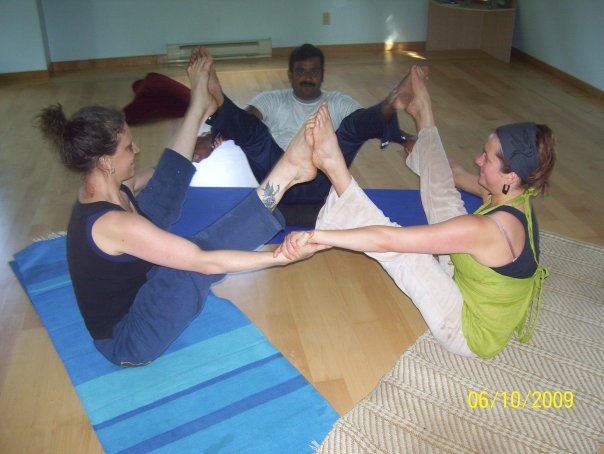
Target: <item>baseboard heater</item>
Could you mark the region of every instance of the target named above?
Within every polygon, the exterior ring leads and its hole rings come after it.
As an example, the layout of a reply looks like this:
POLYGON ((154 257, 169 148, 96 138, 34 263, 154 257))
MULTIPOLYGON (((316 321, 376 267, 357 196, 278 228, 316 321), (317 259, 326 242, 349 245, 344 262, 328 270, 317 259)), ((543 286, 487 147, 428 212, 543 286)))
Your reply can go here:
POLYGON ((272 39, 261 39, 257 40, 233 41, 200 43, 176 44, 169 44, 166 46, 167 50, 167 63, 181 63, 188 62, 193 49, 197 49, 201 46, 205 47, 215 59, 259 58, 272 56, 272 39))

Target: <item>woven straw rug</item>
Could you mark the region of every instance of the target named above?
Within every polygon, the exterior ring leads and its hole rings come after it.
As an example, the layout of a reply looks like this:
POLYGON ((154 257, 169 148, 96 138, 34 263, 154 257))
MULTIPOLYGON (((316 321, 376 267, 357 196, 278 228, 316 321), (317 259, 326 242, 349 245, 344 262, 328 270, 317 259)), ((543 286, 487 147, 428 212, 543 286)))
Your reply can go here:
POLYGON ((317 451, 322 454, 353 453, 521 453, 597 453, 604 442, 604 248, 541 232, 542 262, 550 269, 550 277, 546 279, 539 323, 532 341, 526 345, 514 341, 495 359, 488 360, 460 358, 449 353, 439 346, 429 332, 422 335, 381 380, 371 393, 337 421, 317 451))

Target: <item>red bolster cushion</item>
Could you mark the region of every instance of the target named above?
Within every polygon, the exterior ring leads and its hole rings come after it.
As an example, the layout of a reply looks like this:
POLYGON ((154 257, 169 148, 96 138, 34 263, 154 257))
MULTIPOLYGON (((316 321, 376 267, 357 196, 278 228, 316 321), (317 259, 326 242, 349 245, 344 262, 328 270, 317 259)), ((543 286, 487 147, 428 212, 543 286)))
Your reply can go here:
POLYGON ((167 76, 157 73, 150 72, 143 79, 135 81, 132 86, 135 96, 133 100, 128 105, 123 108, 127 124, 132 125, 142 124, 149 121, 166 118, 176 118, 184 116, 190 101, 190 89, 186 86, 175 80, 167 76))

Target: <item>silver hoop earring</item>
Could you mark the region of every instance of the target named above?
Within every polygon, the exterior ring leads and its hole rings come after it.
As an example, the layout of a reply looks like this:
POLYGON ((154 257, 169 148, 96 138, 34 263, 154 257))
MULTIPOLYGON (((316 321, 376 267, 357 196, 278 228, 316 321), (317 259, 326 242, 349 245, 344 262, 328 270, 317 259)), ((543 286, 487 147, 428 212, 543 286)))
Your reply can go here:
POLYGON ((504 195, 508 193, 510 189, 510 186, 508 184, 504 184, 502 190, 502 192, 504 195))

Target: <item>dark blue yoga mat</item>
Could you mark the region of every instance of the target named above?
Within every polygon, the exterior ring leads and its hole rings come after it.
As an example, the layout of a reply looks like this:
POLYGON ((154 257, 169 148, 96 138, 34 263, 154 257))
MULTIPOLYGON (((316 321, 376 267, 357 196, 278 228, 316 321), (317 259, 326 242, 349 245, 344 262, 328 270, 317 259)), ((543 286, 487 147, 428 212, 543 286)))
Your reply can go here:
MULTIPOLYGON (((247 188, 197 188, 190 188, 183 209, 181 219, 172 227, 174 232, 184 236, 191 235, 210 225, 226 213, 246 196, 253 189, 247 188)), ((404 226, 421 225, 427 222, 421 204, 420 196, 418 190, 401 190, 367 189, 365 191, 371 200, 393 221, 404 226)), ((470 214, 481 205, 481 199, 468 193, 462 192, 462 198, 470 214)), ((288 227, 285 231, 276 236, 270 243, 280 243, 285 233, 292 230, 300 230, 305 228, 296 228, 288 227)))

